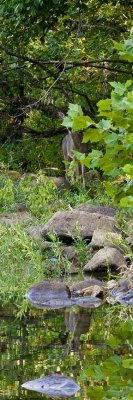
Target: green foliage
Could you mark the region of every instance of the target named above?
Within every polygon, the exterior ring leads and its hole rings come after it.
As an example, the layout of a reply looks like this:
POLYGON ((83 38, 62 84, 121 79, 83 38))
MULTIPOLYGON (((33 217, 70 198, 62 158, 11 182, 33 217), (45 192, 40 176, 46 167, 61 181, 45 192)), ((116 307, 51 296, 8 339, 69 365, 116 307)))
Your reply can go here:
POLYGON ((37 177, 37 178, 30 176, 26 179, 22 179, 19 184, 17 190, 17 199, 25 204, 33 216, 39 217, 43 216, 43 220, 48 219, 48 215, 50 218, 52 211, 56 204, 56 202, 58 198, 58 192, 56 187, 53 182, 40 171, 40 172, 37 177), (51 210, 50 215, 49 214, 50 208, 51 210))
POLYGON ((12 143, 8 143, 4 144, 1 148, 0 155, 0 163, 4 163, 9 169, 30 172, 35 172, 43 168, 46 172, 46 175, 55 175, 55 170, 57 175, 62 175, 63 169, 62 159, 62 155, 60 151, 61 141, 61 137, 57 135, 56 140, 54 138, 50 139, 39 139, 32 140, 29 136, 20 141, 12 143))
POLYGON ((6 180, 4 175, 0 175, 0 210, 5 211, 9 211, 9 208, 11 211, 14 206, 15 198, 15 193, 13 181, 9 178, 7 176, 6 180))
MULTIPOLYGON (((123 352, 125 353, 129 352, 129 357, 125 356, 125 354, 119 355, 115 354, 106 358, 103 362, 99 362, 99 364, 94 364, 90 365, 87 369, 83 371, 85 381, 85 375, 87 381, 90 380, 90 385, 88 388, 87 393, 90 398, 96 397, 98 394, 98 399, 106 400, 111 399, 122 399, 128 400, 132 398, 133 388, 131 375, 130 370, 132 371, 133 365, 133 360, 130 354, 130 347, 132 347, 133 341, 133 321, 128 320, 128 321, 119 323, 119 327, 116 327, 114 335, 110 336, 107 341, 108 345, 112 347, 118 354, 123 352), (98 391, 100 386, 100 392, 98 391)), ((82 374, 81 377, 82 380, 82 374)))
POLYGON ((131 30, 130 37, 126 40, 123 42, 125 43, 121 42, 119 43, 115 41, 113 41, 114 45, 114 48, 119 51, 119 55, 122 60, 125 60, 129 62, 133 62, 133 27, 131 30))
POLYGON ((23 226, 14 225, 10 227, 3 223, 4 224, 0 224, 0 240, 1 244, 0 249, 0 291, 1 307, 12 307, 13 304, 17 311, 17 316, 22 316, 27 310, 28 304, 25 298, 25 294, 29 287, 34 283, 43 279, 43 270, 42 255, 40 251, 36 246, 33 240, 29 238, 23 226))
MULTIPOLYGON (((98 168, 103 172, 106 177, 105 186, 106 191, 113 201, 121 207, 127 208, 133 210, 133 128, 133 80, 128 80, 124 83, 112 81, 110 84, 113 89, 111 93, 111 98, 101 100, 97 103, 98 109, 98 114, 99 122, 96 122, 89 117, 83 114, 81 107, 73 104, 69 104, 68 115, 63 121, 63 125, 71 128, 75 133, 80 130, 84 131, 83 142, 85 143, 89 142, 89 146, 91 150, 85 159, 82 154, 75 152, 77 159, 87 167, 90 169, 98 168)), ((131 29, 130 38, 120 43, 114 43, 116 50, 123 50, 118 54, 123 58, 130 63, 133 61, 133 29, 131 29)))
MULTIPOLYGON (((80 116, 71 115, 70 121, 70 125, 68 124, 75 132, 79 129, 85 131, 83 142, 89 141, 94 147, 94 142, 97 147, 92 150, 85 159, 76 152, 77 158, 89 168, 92 169, 99 168, 104 174, 110 178, 112 182, 105 182, 105 186, 107 193, 113 200, 117 204, 123 207, 133 207, 133 166, 132 162, 133 158, 133 143, 132 139, 133 119, 133 81, 127 81, 124 83, 111 82, 111 85, 114 89, 111 94, 111 99, 103 100, 99 101, 98 106, 100 121, 96 123, 87 117, 82 115, 80 116)), ((71 110, 71 104, 68 109, 71 110)), ((69 116, 69 110, 68 112, 68 118, 69 116)))

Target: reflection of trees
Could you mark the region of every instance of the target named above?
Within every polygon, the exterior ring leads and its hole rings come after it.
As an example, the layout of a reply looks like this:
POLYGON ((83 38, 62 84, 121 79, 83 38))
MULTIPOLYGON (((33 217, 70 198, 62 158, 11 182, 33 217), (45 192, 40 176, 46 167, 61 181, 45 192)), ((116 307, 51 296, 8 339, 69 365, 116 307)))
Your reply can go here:
POLYGON ((86 333, 88 332, 90 327, 91 319, 92 312, 87 309, 81 309, 78 311, 66 311, 65 314, 65 322, 66 326, 72 333, 72 337, 70 343, 69 342, 68 352, 71 350, 77 350, 79 347, 80 338, 81 334, 86 333))

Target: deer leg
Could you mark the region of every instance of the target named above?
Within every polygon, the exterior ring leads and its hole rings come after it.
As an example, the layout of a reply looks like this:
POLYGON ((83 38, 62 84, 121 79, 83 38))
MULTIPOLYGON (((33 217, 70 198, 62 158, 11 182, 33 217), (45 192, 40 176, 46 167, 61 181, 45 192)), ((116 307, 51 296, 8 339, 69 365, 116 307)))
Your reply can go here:
POLYGON ((81 162, 81 166, 82 178, 83 185, 86 186, 85 172, 85 167, 81 162))

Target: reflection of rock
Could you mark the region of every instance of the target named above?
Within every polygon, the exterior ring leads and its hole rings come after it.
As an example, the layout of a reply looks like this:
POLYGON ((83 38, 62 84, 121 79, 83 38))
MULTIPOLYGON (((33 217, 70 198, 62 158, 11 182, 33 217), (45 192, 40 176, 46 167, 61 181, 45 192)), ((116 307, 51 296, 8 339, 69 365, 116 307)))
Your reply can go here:
POLYGON ((76 284, 71 287, 70 286, 71 295, 72 297, 81 296, 101 296, 103 293, 102 284, 99 280, 95 279, 91 279, 87 281, 83 281, 76 284))
POLYGON ((62 397, 67 396, 65 397, 73 396, 76 392, 80 390, 80 387, 73 380, 62 375, 56 374, 52 374, 54 375, 48 375, 42 378, 37 379, 30 381, 27 382, 21 385, 23 388, 41 393, 46 394, 53 397, 62 397))
POLYGON ((66 326, 73 334, 71 341, 69 345, 69 349, 78 349, 79 345, 80 338, 81 334, 87 333, 89 329, 91 321, 91 314, 88 310, 84 309, 81 310, 76 312, 77 311, 66 311, 65 314, 65 322, 66 326))
POLYGON ((97 270, 101 270, 110 267, 114 268, 115 270, 120 269, 121 269, 124 267, 126 267, 126 263, 124 257, 118 249, 111 247, 104 247, 104 248, 98 251, 92 258, 84 267, 83 270, 84 272, 88 272, 97 270))
POLYGON ((117 281, 119 282, 114 283, 114 287, 111 292, 112 296, 114 297, 116 301, 122 304, 133 305, 133 284, 132 280, 130 281, 127 279, 121 279, 117 281))

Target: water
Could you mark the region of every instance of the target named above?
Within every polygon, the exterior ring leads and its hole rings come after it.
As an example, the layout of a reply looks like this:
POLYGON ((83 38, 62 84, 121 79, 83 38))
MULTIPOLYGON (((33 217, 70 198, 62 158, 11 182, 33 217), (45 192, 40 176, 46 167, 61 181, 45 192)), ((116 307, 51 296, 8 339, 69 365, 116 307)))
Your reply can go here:
POLYGON ((118 398, 131 400, 129 393, 133 394, 132 377, 132 367, 133 326, 131 320, 120 322, 117 317, 117 308, 113 318, 112 315, 113 309, 109 306, 103 306, 99 308, 91 310, 87 309, 71 309, 42 312, 41 315, 20 321, 16 320, 12 317, 1 317, 0 334, 0 357, 1 361, 0 366, 0 400, 27 400, 31 399, 38 400, 41 396, 45 399, 50 399, 50 397, 33 391, 27 391, 21 388, 22 383, 30 380, 39 378, 45 375, 55 373, 61 373, 71 378, 80 385, 81 390, 74 398, 89 400, 99 400, 104 398, 108 395, 107 399, 118 398), (115 390, 115 394, 110 398, 109 390, 115 390), (122 389, 122 397, 117 397, 122 389), (93 365, 96 368, 95 373, 92 369, 93 365), (122 366, 127 363, 128 368, 122 366), (131 367, 129 364, 130 359, 131 367))

